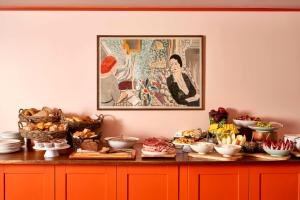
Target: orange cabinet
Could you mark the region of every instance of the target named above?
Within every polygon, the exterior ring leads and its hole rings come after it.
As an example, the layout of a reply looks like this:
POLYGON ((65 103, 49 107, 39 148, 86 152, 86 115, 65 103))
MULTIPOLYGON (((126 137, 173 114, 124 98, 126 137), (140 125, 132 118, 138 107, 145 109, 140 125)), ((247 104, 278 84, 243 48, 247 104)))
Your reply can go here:
POLYGON ((120 200, 178 200, 178 165, 163 165, 159 166, 155 165, 144 165, 142 166, 138 165, 133 166, 117 166, 117 199, 120 200))
POLYGON ((241 166, 226 166, 218 165, 220 166, 210 165, 192 165, 188 167, 188 193, 187 195, 189 200, 244 200, 248 200, 248 168, 241 166))
POLYGON ((56 200, 116 200, 116 166, 95 165, 91 166, 81 165, 82 166, 70 165, 65 166, 56 166, 55 169, 56 170, 55 177, 56 200))
POLYGON ((250 200, 299 200, 300 198, 300 166, 280 166, 251 166, 250 170, 249 193, 250 200))
POLYGON ((45 165, 4 165, 0 167, 1 172, 0 191, 1 197, 0 195, 0 200, 54 200, 54 167, 45 165))

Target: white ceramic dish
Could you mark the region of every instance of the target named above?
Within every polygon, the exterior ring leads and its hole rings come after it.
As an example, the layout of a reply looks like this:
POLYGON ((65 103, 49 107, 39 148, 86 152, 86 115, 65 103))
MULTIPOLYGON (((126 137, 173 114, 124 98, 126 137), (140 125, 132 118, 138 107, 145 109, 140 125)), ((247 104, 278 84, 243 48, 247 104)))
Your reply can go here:
POLYGON ((249 126, 248 127, 256 131, 261 132, 271 132, 277 130, 281 128, 283 128, 283 124, 276 122, 270 122, 271 126, 272 127, 259 127, 255 125, 249 126))
POLYGON ((0 145, 8 145, 20 143, 21 141, 17 139, 0 139, 0 145))
POLYGON ((0 138, 5 139, 19 139, 20 137, 20 133, 15 131, 7 131, 0 133, 0 138))
POLYGON ((245 127, 252 126, 257 124, 257 121, 251 120, 241 120, 233 119, 233 122, 236 126, 241 127, 245 127))
POLYGON ((215 145, 214 147, 217 152, 223 155, 223 157, 230 157, 236 154, 241 150, 241 146, 237 145, 227 144, 222 144, 218 145, 215 145))
POLYGON ((125 137, 109 137, 103 138, 106 140, 110 147, 112 147, 114 149, 121 149, 132 148, 135 143, 139 140, 139 138, 133 137, 127 137, 123 136, 125 137))
POLYGON ((167 152, 156 152, 144 151, 143 149, 141 150, 144 155, 158 156, 161 155, 166 155, 169 153, 167 152))
POLYGON ((0 153, 11 153, 16 152, 21 150, 20 146, 19 148, 6 149, 0 150, 0 153))
POLYGON ((290 154, 290 150, 275 150, 271 148, 266 147, 268 146, 263 145, 263 148, 265 152, 272 156, 279 157, 286 156, 290 154))
POLYGON ((197 143, 190 144, 191 149, 196 152, 200 154, 205 154, 213 151, 214 147, 215 144, 206 142, 195 142, 197 143))

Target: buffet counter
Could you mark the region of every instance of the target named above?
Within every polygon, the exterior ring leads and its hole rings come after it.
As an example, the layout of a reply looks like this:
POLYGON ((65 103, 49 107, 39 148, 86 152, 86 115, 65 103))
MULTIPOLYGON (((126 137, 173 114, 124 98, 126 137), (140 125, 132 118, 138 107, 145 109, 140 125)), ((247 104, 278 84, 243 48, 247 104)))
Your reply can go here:
POLYGON ((80 200, 84 199, 119 200, 210 200, 232 200, 266 200, 299 199, 300 159, 292 158, 285 161, 276 161, 258 160, 254 158, 245 157, 238 161, 216 161, 191 158, 184 154, 177 154, 176 159, 141 158, 139 149, 135 160, 70 160, 68 156, 70 151, 61 152, 59 157, 51 159, 43 159, 44 151, 27 151, 0 155, 0 199, 11 200, 80 200))
POLYGON ((70 165, 74 164, 95 165, 105 165, 109 164, 114 165, 145 165, 149 164, 154 165, 166 165, 170 164, 174 165, 197 164, 201 165, 202 164, 219 165, 217 164, 226 165, 244 165, 253 164, 257 165, 286 164, 295 164, 300 166, 300 158, 296 158, 292 157, 287 160, 275 160, 259 159, 252 157, 245 156, 240 159, 236 161, 227 161, 207 159, 189 157, 187 153, 177 153, 175 158, 141 158, 141 144, 135 145, 136 152, 136 158, 132 160, 122 159, 91 159, 83 160, 69 159, 69 156, 72 150, 60 150, 60 157, 48 158, 44 158, 44 151, 36 151, 31 149, 14 153, 6 154, 0 154, 0 164, 28 165, 32 164, 41 165, 58 165, 63 164, 70 165))

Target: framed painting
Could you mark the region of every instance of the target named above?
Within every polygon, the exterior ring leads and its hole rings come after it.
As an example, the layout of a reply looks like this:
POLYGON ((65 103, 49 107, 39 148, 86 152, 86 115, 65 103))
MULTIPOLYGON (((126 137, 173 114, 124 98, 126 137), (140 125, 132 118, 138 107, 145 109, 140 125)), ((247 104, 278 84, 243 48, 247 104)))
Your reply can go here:
POLYGON ((106 36, 97 35, 97 106, 98 110, 137 110, 135 109, 148 110, 160 109, 169 110, 177 110, 204 109, 204 36, 106 36))

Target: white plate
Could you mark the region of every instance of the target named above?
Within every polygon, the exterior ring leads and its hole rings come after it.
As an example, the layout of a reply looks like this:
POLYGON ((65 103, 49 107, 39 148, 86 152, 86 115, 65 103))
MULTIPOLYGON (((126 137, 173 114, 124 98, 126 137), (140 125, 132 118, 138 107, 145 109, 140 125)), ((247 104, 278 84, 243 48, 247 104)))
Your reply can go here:
POLYGON ((13 149, 17 148, 21 148, 21 145, 17 145, 13 146, 0 146, 0 152, 2 150, 13 149))
POLYGON ((0 145, 1 145, 11 144, 20 143, 20 140, 16 139, 0 139, 0 145))
POLYGON ((166 155, 169 153, 167 152, 156 152, 144 151, 143 149, 141 150, 143 154, 148 155, 158 156, 159 155, 166 155))
POLYGON ((13 149, 5 150, 0 150, 0 153, 11 153, 16 152, 21 150, 21 148, 17 148, 13 149))
POLYGON ((261 132, 259 131, 266 132, 271 132, 277 130, 284 127, 283 126, 281 123, 275 122, 270 122, 271 126, 272 127, 265 127, 251 126, 247 126, 250 128, 256 131, 258 131, 261 132))

